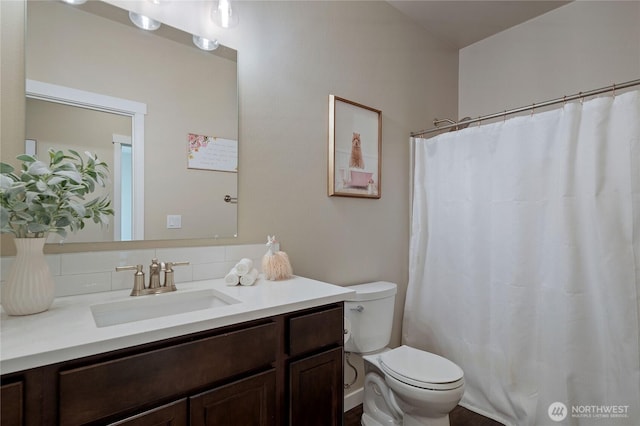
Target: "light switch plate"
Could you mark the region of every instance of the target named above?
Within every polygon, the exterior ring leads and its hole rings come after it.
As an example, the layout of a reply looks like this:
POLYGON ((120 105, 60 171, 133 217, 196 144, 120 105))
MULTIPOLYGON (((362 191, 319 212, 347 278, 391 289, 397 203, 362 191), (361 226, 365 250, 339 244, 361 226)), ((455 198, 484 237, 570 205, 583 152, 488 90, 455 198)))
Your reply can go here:
POLYGON ((176 229, 181 228, 181 215, 167 215, 167 228, 170 229, 176 229))

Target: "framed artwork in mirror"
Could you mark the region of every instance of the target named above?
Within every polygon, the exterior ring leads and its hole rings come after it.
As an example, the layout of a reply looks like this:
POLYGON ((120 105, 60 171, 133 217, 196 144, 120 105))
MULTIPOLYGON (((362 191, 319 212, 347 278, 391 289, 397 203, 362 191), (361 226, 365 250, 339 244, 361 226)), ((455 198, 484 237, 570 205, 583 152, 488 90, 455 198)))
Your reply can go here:
POLYGON ((334 95, 329 95, 329 117, 328 196, 358 197, 379 199, 381 195, 381 157, 382 135, 382 112, 377 109, 354 102, 334 95))

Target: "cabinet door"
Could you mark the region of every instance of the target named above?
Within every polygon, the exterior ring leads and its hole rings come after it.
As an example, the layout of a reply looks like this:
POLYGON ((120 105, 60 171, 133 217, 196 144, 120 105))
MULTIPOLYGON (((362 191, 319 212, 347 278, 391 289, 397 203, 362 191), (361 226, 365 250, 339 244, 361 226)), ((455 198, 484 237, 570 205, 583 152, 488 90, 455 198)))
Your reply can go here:
POLYGON ((123 420, 109 424, 112 426, 159 426, 163 425, 170 426, 187 426, 187 399, 183 399, 178 401, 153 409, 123 420))
POLYGON ((275 409, 276 405, 275 392, 276 373, 274 369, 203 393, 190 398, 190 424, 196 426, 275 426, 275 409))
POLYGON ((17 382, 1 386, 0 391, 1 404, 0 405, 0 426, 15 426, 22 425, 24 416, 23 415, 23 382, 17 382))
POLYGON ((342 425, 343 403, 343 351, 340 347, 316 355, 291 362, 289 369, 290 395, 290 419, 289 424, 293 426, 338 426, 342 425))

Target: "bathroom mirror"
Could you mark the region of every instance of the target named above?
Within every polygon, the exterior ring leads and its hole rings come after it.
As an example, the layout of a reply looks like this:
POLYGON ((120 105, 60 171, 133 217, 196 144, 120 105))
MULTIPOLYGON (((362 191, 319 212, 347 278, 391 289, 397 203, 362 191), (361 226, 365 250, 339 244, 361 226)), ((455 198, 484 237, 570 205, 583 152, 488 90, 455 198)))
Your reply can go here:
POLYGON ((69 235, 65 242, 91 242, 235 237, 237 233, 237 171, 238 125, 237 51, 221 45, 214 51, 201 51, 192 42, 192 35, 164 25, 154 32, 140 30, 130 22, 127 11, 103 2, 91 1, 79 6, 73 6, 60 2, 27 1, 26 68, 27 81, 26 142, 25 149, 35 149, 40 159, 46 159, 47 147, 95 152, 109 164, 112 177, 108 190, 118 211, 109 229, 88 229, 69 235), (144 113, 132 112, 127 108, 105 107, 95 98, 141 106, 144 113), (88 95, 88 101, 69 100, 66 93, 88 95), (54 90, 55 95, 40 96, 41 90, 54 90), (101 124, 116 121, 106 130, 101 124), (210 145, 192 144, 197 139, 210 145))

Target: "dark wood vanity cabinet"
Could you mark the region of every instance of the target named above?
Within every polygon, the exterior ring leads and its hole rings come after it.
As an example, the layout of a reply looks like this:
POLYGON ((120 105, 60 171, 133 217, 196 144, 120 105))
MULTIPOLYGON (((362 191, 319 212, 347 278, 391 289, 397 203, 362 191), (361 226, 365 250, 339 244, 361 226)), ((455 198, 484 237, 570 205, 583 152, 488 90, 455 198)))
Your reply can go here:
POLYGON ((289 361, 287 366, 289 382, 288 384, 289 424, 299 426, 338 426, 342 424, 343 402, 343 342, 344 338, 343 307, 339 305, 332 308, 294 315, 288 318, 289 339, 288 344, 289 361))
POLYGON ((2 376, 0 425, 80 425, 87 424, 140 426, 153 425, 221 425, 225 426, 338 425, 342 423, 343 398, 342 392, 343 316, 342 302, 151 343, 2 376))
POLYGON ((2 426, 7 425, 19 425, 23 424, 24 414, 24 408, 23 391, 24 387, 22 379, 14 382, 3 384, 0 388, 0 423, 2 426))

